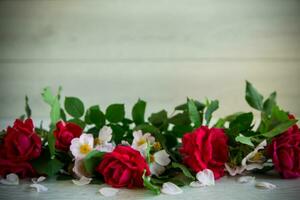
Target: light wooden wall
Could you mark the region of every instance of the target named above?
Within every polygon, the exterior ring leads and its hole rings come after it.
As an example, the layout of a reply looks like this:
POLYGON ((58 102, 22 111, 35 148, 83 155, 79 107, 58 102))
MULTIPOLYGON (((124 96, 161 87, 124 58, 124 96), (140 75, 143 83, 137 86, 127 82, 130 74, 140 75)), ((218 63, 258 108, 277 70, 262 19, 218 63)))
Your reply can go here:
POLYGON ((29 95, 35 119, 48 117, 48 107, 41 101, 40 92, 44 86, 50 86, 54 89, 59 85, 64 86, 63 95, 81 97, 88 105, 99 104, 104 108, 111 102, 125 102, 130 108, 138 97, 149 101, 149 110, 154 111, 164 108, 170 109, 185 100, 187 96, 198 99, 217 98, 221 101, 221 107, 216 116, 220 116, 241 110, 250 110, 244 100, 245 79, 253 82, 258 89, 267 95, 274 90, 278 91, 280 105, 300 116, 299 100, 300 96, 300 0, 254 0, 248 1, 228 0, 224 1, 210 0, 96 0, 10 0, 0 2, 0 118, 10 119, 17 116, 23 112, 25 94, 29 95))

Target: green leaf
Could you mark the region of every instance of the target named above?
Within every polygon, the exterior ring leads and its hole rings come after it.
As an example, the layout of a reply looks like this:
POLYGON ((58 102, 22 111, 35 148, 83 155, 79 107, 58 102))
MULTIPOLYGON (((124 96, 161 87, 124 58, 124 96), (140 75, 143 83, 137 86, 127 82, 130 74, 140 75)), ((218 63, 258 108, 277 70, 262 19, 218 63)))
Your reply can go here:
POLYGON ((101 111, 99 106, 97 105, 93 105, 95 106, 91 106, 86 112, 85 117, 85 122, 88 124, 95 124, 97 128, 102 128, 105 124, 105 116, 103 112, 101 111))
POLYGON ((154 134, 159 134, 160 132, 160 130, 154 126, 149 124, 143 124, 136 126, 134 129, 135 131, 140 130, 144 133, 148 132, 153 134, 156 135, 154 134))
POLYGON ((184 134, 191 132, 193 129, 190 125, 186 126, 179 125, 175 125, 172 129, 171 133, 175 135, 176 137, 181 138, 182 138, 184 134))
POLYGON ((75 97, 65 97, 64 105, 65 107, 66 112, 70 115, 75 118, 80 118, 84 113, 84 105, 83 103, 79 98, 75 97))
POLYGON ((276 126, 271 130, 267 132, 262 134, 263 136, 268 138, 272 138, 284 132, 289 128, 298 122, 296 121, 298 120, 288 120, 288 121, 281 123, 276 126))
POLYGON ((170 118, 169 119, 169 123, 176 125, 190 125, 191 122, 189 116, 187 112, 182 112, 184 113, 179 113, 170 118))
POLYGON ((112 138, 112 139, 116 144, 120 144, 123 139, 124 135, 125 135, 125 131, 124 129, 121 125, 117 124, 112 124, 110 125, 113 131, 112 138))
POLYGON ((51 156, 51 159, 54 159, 55 157, 55 137, 53 133, 53 129, 51 129, 47 137, 49 151, 51 156))
POLYGON ((132 113, 132 118, 136 125, 138 125, 144 123, 144 118, 146 106, 146 102, 142 100, 139 99, 137 103, 133 106, 132 113))
POLYGON ((212 117, 212 113, 216 111, 219 107, 219 103, 218 100, 212 100, 208 105, 206 111, 205 110, 205 115, 206 125, 209 125, 209 123, 212 117))
POLYGON ((165 139, 163 140, 165 140, 165 144, 168 149, 170 149, 177 146, 178 142, 177 137, 174 135, 170 133, 167 133, 163 135, 165 139))
POLYGON ((249 105, 254 108, 258 110, 263 110, 263 97, 253 86, 250 82, 246 81, 246 94, 245 98, 249 105))
POLYGON ((226 122, 225 120, 221 118, 222 119, 219 119, 213 127, 218 128, 223 128, 226 122))
POLYGON ((268 99, 264 102, 263 107, 263 111, 269 115, 270 114, 271 114, 273 108, 276 104, 276 92, 272 92, 274 93, 271 93, 268 99))
POLYGON ((44 89, 41 95, 42 95, 43 99, 46 103, 50 105, 51 109, 50 113, 51 125, 54 126, 59 121, 60 117, 60 105, 59 101, 58 96, 54 96, 52 93, 50 88, 48 87, 46 88, 44 88, 44 89))
POLYGON ((74 118, 67 121, 70 122, 74 123, 79 126, 83 129, 84 129, 86 125, 85 122, 80 119, 76 118, 74 118))
POLYGON ((150 176, 145 176, 145 172, 147 171, 144 171, 144 173, 142 177, 144 186, 145 187, 154 193, 154 194, 159 195, 160 193, 160 188, 157 186, 151 183, 151 179, 150 176))
POLYGON ((109 122, 114 123, 122 122, 123 118, 124 120, 125 114, 125 109, 124 104, 113 104, 109 106, 108 107, 106 110, 106 118, 109 122))
POLYGON ((185 176, 193 180, 195 180, 195 177, 194 177, 186 166, 179 163, 173 162, 172 163, 172 168, 178 168, 182 171, 185 176))
POLYGON ((261 122, 260 127, 259 125, 259 130, 262 134, 263 133, 267 132, 271 130, 275 127, 287 121, 289 121, 288 113, 282 110, 276 105, 273 106, 273 107, 270 115, 266 115, 262 113, 261 122))
POLYGON ((25 97, 25 110, 27 118, 30 118, 32 113, 29 105, 29 100, 27 94, 25 97))
POLYGON ((61 119, 64 121, 67 121, 66 116, 66 115, 63 109, 61 107, 60 112, 61 119))
POLYGON ((253 144, 250 137, 247 137, 241 134, 238 134, 240 135, 236 137, 235 140, 236 142, 240 142, 240 143, 248 145, 252 147, 255 145, 253 144))
POLYGON ((189 117, 191 121, 194 125, 195 127, 199 127, 201 124, 199 113, 195 104, 193 100, 189 99, 188 100, 187 105, 188 103, 188 109, 189 117))
POLYGON ((45 87, 47 88, 44 88, 42 93, 41 94, 43 98, 44 101, 51 106, 52 106, 53 103, 56 97, 52 94, 50 87, 45 87))
POLYGON ((45 174, 50 177, 53 176, 59 172, 59 170, 63 168, 64 164, 57 159, 56 158, 52 159, 50 157, 49 152, 46 151, 48 150, 44 150, 42 154, 38 159, 31 161, 32 164, 35 170, 40 174, 45 174))
POLYGON ((94 151, 89 152, 86 156, 83 161, 85 169, 89 174, 93 174, 95 170, 95 169, 100 163, 102 159, 102 158, 105 154, 105 152, 101 152, 96 150, 92 150, 94 151))
POLYGON ((243 113, 237 116, 236 117, 231 123, 230 121, 229 128, 231 133, 233 133, 237 134, 246 130, 250 129, 253 119, 253 113, 251 112, 247 112, 249 113, 243 113))
POLYGON ((163 110, 161 111, 160 111, 156 113, 152 113, 150 117, 148 119, 150 123, 151 121, 151 125, 152 124, 156 127, 160 128, 166 125, 168 120, 167 113, 167 111, 163 110))
MULTIPOLYGON (((205 108, 205 104, 202 103, 196 100, 194 100, 194 103, 197 108, 198 111, 200 111, 204 109, 205 108)), ((189 104, 185 103, 183 104, 182 104, 178 106, 175 107, 175 110, 187 111, 188 109, 188 105, 189 104)))
POLYGON ((50 116, 51 124, 54 126, 60 119, 60 104, 58 98, 55 98, 51 107, 50 116))
POLYGON ((43 99, 46 103, 50 105, 51 108, 50 113, 50 118, 51 122, 50 127, 50 131, 47 137, 49 152, 50 150, 51 159, 54 159, 55 157, 55 138, 53 134, 53 132, 55 128, 56 123, 60 120, 61 112, 61 110, 58 96, 60 95, 60 89, 59 88, 58 95, 54 96, 51 91, 49 87, 46 88, 44 88, 44 89, 41 95, 42 95, 43 99))

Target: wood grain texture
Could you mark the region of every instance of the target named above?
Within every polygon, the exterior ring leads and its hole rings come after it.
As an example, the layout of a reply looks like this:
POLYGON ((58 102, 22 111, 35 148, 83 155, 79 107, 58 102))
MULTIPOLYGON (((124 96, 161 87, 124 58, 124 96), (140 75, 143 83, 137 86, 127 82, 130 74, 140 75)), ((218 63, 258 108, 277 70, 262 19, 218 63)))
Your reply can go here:
POLYGON ((278 91, 280 105, 300 116, 299 100, 300 94, 299 86, 300 64, 300 0, 257 0, 247 1, 229 0, 225 1, 205 0, 148 0, 72 0, 46 0, 42 1, 32 0, 2 0, 0 5, 0 118, 10 120, 23 113, 24 95, 29 95, 34 118, 41 119, 48 117, 48 107, 41 101, 40 92, 44 86, 50 86, 54 89, 59 85, 64 86, 64 94, 68 96, 80 96, 88 105, 99 104, 103 110, 111 102, 125 102, 129 110, 138 97, 149 101, 149 112, 167 108, 170 112, 172 107, 184 101, 187 96, 200 99, 207 97, 221 99, 221 108, 216 114, 222 116, 238 110, 250 110, 244 100, 244 80, 250 80, 266 96, 274 90, 278 91))
POLYGON ((256 181, 266 181, 276 185, 278 187, 273 190, 264 190, 255 188, 253 184, 241 184, 236 182, 236 178, 232 177, 231 178, 225 177, 218 181, 217 181, 215 186, 200 188, 191 188, 187 186, 183 188, 184 192, 182 194, 174 196, 166 195, 162 194, 158 196, 153 195, 150 191, 139 189, 134 190, 122 189, 120 191, 115 197, 102 197, 98 190, 106 185, 98 185, 76 186, 70 181, 59 181, 59 182, 52 180, 46 181, 44 185, 49 188, 48 192, 42 193, 38 193, 29 188, 29 182, 23 181, 21 185, 17 186, 10 186, 0 185, 0 199, 22 200, 27 199, 55 200, 59 199, 72 200, 80 200, 87 199, 91 200, 98 199, 123 200, 142 199, 146 200, 147 199, 159 200, 172 199, 177 200, 181 199, 194 200, 201 200, 206 199, 217 200, 221 199, 226 200, 238 200, 242 199, 261 200, 275 200, 279 199, 294 200, 298 200, 300 193, 300 179, 292 180, 284 180, 275 175, 271 176, 257 176, 256 181))
POLYGON ((229 0, 225 1, 205 0, 154 0, 150 1, 144 0, 76 0, 72 1, 64 0, 50 0, 40 1, 32 0, 18 1, 10 0, 0 2, 0 35, 1 39, 0 46, 0 57, 3 62, 10 62, 16 59, 23 61, 70 61, 74 59, 79 61, 90 60, 117 60, 121 59, 140 60, 177 60, 220 59, 227 58, 239 60, 248 59, 283 59, 299 61, 300 53, 300 29, 299 16, 300 4, 299 0, 253 0, 249 1, 229 0))

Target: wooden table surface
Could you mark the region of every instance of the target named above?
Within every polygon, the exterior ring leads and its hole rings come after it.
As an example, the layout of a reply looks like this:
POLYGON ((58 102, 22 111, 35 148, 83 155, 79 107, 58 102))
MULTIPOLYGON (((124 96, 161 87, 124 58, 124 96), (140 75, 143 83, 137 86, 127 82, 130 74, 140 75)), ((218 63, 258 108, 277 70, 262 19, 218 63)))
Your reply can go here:
POLYGON ((129 190, 127 189, 120 189, 116 196, 112 197, 104 197, 97 191, 106 185, 95 185, 97 184, 82 186, 77 186, 72 183, 72 181, 61 181, 49 180, 43 183, 48 188, 48 192, 38 193, 29 187, 30 181, 21 181, 20 185, 14 186, 0 185, 0 199, 12 200, 15 199, 25 200, 34 199, 56 200, 61 199, 69 200, 98 199, 122 199, 126 200, 137 199, 191 199, 196 200, 194 199, 204 200, 208 199, 225 200, 245 199, 258 200, 271 200, 281 199, 286 200, 295 199, 299 199, 300 191, 300 179, 287 180, 281 179, 275 175, 261 175, 255 176, 257 181, 266 181, 276 185, 276 189, 269 190, 259 189, 255 187, 253 183, 242 184, 237 182, 235 177, 223 177, 221 180, 217 181, 215 186, 200 188, 192 188, 187 186, 183 188, 183 194, 171 196, 163 194, 156 196, 149 191, 142 189, 129 190))

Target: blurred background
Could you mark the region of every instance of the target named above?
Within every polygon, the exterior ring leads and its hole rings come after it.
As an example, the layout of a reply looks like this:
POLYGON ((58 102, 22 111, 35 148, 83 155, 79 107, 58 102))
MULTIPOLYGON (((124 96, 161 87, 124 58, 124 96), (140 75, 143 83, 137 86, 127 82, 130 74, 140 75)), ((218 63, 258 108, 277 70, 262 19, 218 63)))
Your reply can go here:
POLYGON ((278 93, 278 102, 283 108, 300 116, 299 100, 300 96, 300 0, 254 0, 248 1, 228 0, 224 1, 210 0, 61 0, 0 0, 0 118, 4 124, 24 113, 24 97, 26 93, 29 97, 34 119, 46 119, 49 114, 49 107, 42 101, 40 93, 44 87, 49 86, 56 91, 59 85, 63 86, 63 96, 79 96, 85 103, 86 107, 99 103, 103 111, 109 103, 125 103, 128 111, 138 98, 148 101, 148 113, 165 108, 171 112, 173 107, 185 101, 187 97, 202 100, 207 97, 220 100, 220 109, 216 114, 217 118, 237 111, 247 111, 251 110, 244 100, 245 80, 251 81, 260 92, 267 96, 275 89, 278 93))

